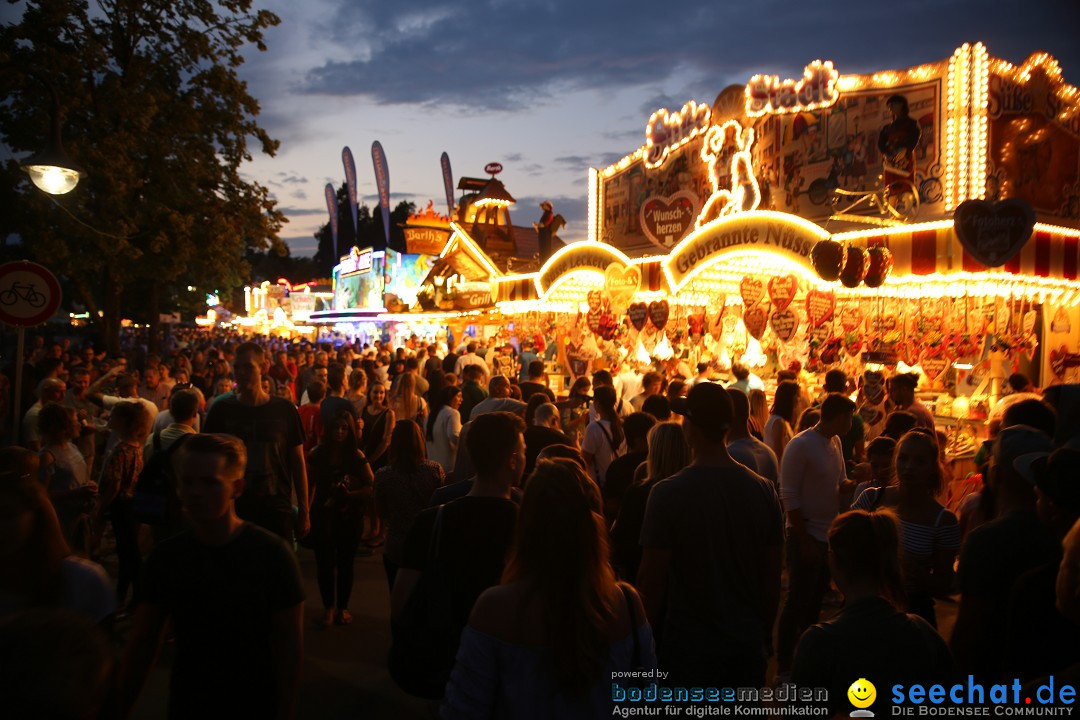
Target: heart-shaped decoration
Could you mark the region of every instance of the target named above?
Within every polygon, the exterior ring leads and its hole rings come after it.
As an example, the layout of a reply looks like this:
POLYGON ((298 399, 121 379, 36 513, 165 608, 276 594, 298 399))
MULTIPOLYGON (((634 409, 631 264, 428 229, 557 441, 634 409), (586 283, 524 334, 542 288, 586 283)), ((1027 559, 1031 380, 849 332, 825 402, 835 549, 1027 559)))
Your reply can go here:
POLYGON ((727 314, 722 318, 721 325, 724 333, 733 333, 737 327, 739 318, 739 315, 727 314))
POLYGON ((608 296, 611 308, 626 308, 641 285, 641 271, 639 266, 626 266, 621 263, 612 263, 605 269, 604 291, 608 296))
POLYGON ((863 348, 863 340, 858 340, 856 341, 845 343, 845 350, 850 357, 857 357, 863 348))
POLYGON ((825 281, 832 282, 837 280, 844 268, 847 256, 844 244, 833 240, 824 240, 815 244, 811 251, 811 262, 818 275, 825 281))
POLYGON ((798 283, 797 278, 793 275, 788 275, 771 278, 768 284, 768 293, 772 304, 775 310, 779 311, 787 309, 793 299, 798 288, 798 283))
POLYGON ((642 203, 639 213, 640 225, 647 238, 655 245, 667 252, 682 239, 694 226, 698 211, 698 196, 688 191, 681 191, 669 196, 651 196, 642 203))
POLYGON ((748 276, 743 278, 740 284, 740 292, 745 307, 749 308, 758 303, 765 295, 765 287, 763 282, 757 278, 748 276))
POLYGON ((631 323, 636 330, 640 332, 645 326, 646 321, 648 318, 648 306, 643 302, 638 302, 630 305, 627 312, 631 323))
POLYGON ((1062 345, 1059 349, 1050 351, 1050 364, 1053 374, 1059 379, 1064 379, 1067 369, 1066 361, 1069 357, 1069 353, 1066 346, 1062 345))
POLYGON ((667 300, 658 300, 650 303, 648 307, 649 318, 654 327, 661 331, 667 323, 669 316, 669 306, 667 300))
POLYGON ((898 322, 897 317, 892 314, 875 315, 872 319, 872 327, 874 332, 880 334, 887 333, 897 328, 898 322))
POLYGON ((955 231, 964 251, 986 267, 997 267, 1005 264, 1019 253, 1030 237, 1036 220, 1034 211, 1029 203, 1018 198, 1011 198, 992 204, 982 200, 967 200, 956 207, 954 214, 955 231))
POLYGON ((832 365, 836 363, 840 360, 840 355, 843 345, 842 339, 837 337, 832 337, 826 341, 821 353, 821 360, 826 365, 832 365))
POLYGON ((744 313, 743 320, 748 333, 754 338, 758 340, 762 338, 766 327, 767 315, 765 308, 759 305, 747 309, 744 313))
POLYGON ((831 335, 831 328, 826 325, 815 326, 811 325, 808 328, 808 336, 811 341, 821 344, 826 342, 831 335))
POLYGON ((864 318, 862 310, 856 305, 849 305, 842 309, 839 316, 840 323, 843 329, 847 332, 851 332, 861 326, 864 318))
POLYGON ((614 336, 618 326, 613 313, 602 313, 599 319, 599 335, 605 340, 610 341, 614 336))
POLYGON ((1051 323, 1051 331, 1055 333, 1069 334, 1072 331, 1070 318, 1068 313, 1064 307, 1059 307, 1051 323))
POLYGON ((1037 318, 1037 313, 1035 310, 1031 310, 1025 313, 1022 321, 1023 335, 1027 336, 1032 334, 1034 330, 1037 318))
POLYGON ((602 293, 598 290, 594 290, 587 293, 587 303, 591 314, 593 312, 598 312, 602 303, 602 293))
POLYGON ((690 334, 696 336, 702 334, 705 325, 706 317, 705 312, 698 313, 689 315, 687 319, 690 334))
POLYGON ((601 328, 601 318, 602 312, 598 309, 594 310, 590 310, 586 317, 587 324, 590 330, 595 334, 599 335, 601 328))
POLYGON ((794 337, 799 325, 799 317, 793 310, 789 309, 773 312, 769 320, 769 325, 778 338, 785 343, 790 341, 794 337))
POLYGON ((925 374, 932 382, 937 380, 942 374, 951 364, 951 359, 943 354, 933 357, 929 357, 925 356, 921 359, 920 366, 925 374))
POLYGON ((874 385, 864 385, 863 391, 863 395, 867 403, 874 405, 879 405, 884 402, 887 392, 885 385, 874 385))
POLYGON ((885 415, 884 411, 879 406, 866 404, 859 407, 858 412, 867 427, 873 427, 877 425, 884 419, 885 415))
POLYGON ((822 325, 833 317, 836 302, 835 295, 832 291, 823 291, 816 289, 812 289, 807 293, 806 300, 806 307, 808 319, 811 325, 816 326, 822 325))
POLYGON ((1038 347, 1038 340, 1033 334, 1025 340, 1024 347, 1024 353, 1030 363, 1033 361, 1038 347))

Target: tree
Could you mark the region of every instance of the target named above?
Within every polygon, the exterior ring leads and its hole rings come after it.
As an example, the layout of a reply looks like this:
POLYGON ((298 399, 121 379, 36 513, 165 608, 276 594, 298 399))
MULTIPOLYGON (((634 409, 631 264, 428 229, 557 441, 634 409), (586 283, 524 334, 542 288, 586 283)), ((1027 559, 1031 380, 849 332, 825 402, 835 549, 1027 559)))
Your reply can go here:
MULTIPOLYGON (((314 235, 318 243, 318 248, 314 258, 318 270, 325 277, 330 277, 332 270, 351 247, 382 249, 387 248, 381 213, 377 206, 373 209, 364 204, 359 206, 357 217, 358 233, 354 230, 351 212, 348 206, 347 187, 344 183, 337 190, 338 237, 336 250, 329 223, 322 225, 314 235)), ((389 248, 405 253, 406 248, 402 226, 415 211, 415 203, 402 201, 391 211, 390 220, 391 230, 389 248)))
MULTIPOLYGON (((20 233, 27 253, 69 279, 94 319, 99 311, 107 349, 117 350, 124 288, 140 288, 153 324, 163 298, 179 287, 194 286, 226 292, 245 280, 245 255, 247 248, 284 250, 277 234, 284 219, 265 187, 240 177, 241 164, 251 159, 247 138, 254 138, 262 152, 273 155, 279 144, 254 122, 260 108, 237 73, 246 44, 264 51, 263 30, 280 22, 272 12, 251 9, 252 0, 98 0, 92 11, 84 0, 28 0, 21 22, 0 28, 0 62, 35 68, 52 79, 62 97, 65 145, 88 172, 75 191, 55 201, 20 180, 16 161, 10 159, 3 168, 6 186, 17 187, 13 218, 0 229, 20 233)), ((7 72, 0 81, 6 97, 17 93, 22 101, 0 104, 0 130, 13 152, 35 152, 47 144, 48 106, 33 80, 7 72)))

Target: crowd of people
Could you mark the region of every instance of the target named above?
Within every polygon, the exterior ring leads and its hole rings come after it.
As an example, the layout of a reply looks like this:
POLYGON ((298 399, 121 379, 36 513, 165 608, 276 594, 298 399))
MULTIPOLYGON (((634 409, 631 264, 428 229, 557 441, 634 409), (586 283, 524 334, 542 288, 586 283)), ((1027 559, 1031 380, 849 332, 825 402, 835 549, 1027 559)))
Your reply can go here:
MULTIPOLYGON (((314 552, 322 626, 348 625, 356 556, 381 555, 391 610, 390 674, 406 692, 440 702, 441 717, 610 717, 613 673, 661 667, 671 687, 763 687, 776 682, 828 689, 830 711, 847 711, 847 687, 860 676, 928 686, 971 674, 986 683, 1080 677, 1080 447, 1073 387, 1038 391, 1022 378, 1009 379, 1019 395, 1004 402, 981 454, 983 485, 956 508, 946 505, 943 437, 915 393, 917 376, 892 377, 884 432, 871 439, 853 401, 855 382, 834 369, 817 392, 799 372, 782 372, 770 406, 762 382, 744 367, 723 376, 711 369, 614 367, 576 376, 562 399, 549 386, 545 357, 532 349, 465 339, 460 343, 308 343, 199 330, 169 334, 156 354, 133 332, 113 357, 84 340, 35 338, 23 359, 20 427, 6 426, 0 476, 0 654, 13 654, 48 609, 82 655, 60 666, 83 692, 55 693, 48 717, 128 716, 166 637, 177 642, 167 709, 174 718, 214 711, 261 717, 291 717, 303 661, 304 590, 296 553, 314 552), (129 620, 125 651, 114 657, 92 634, 129 620), (959 609, 949 642, 937 631, 937 602, 959 594, 959 609), (112 576, 98 561, 115 552, 112 576)), ((0 402, 12 417, 14 371, 0 377, 0 402)))

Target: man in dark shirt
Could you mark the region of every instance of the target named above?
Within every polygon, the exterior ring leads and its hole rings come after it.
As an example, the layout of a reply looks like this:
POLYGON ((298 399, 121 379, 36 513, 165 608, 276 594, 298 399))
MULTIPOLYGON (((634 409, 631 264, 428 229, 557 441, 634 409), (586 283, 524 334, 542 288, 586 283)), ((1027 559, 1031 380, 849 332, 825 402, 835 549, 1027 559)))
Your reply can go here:
POLYGON ((655 417, 643 412, 634 412, 625 419, 623 429, 627 446, 627 452, 612 461, 605 474, 605 483, 601 490, 604 502, 605 512, 609 525, 614 521, 618 514, 623 494, 633 483, 635 472, 641 464, 647 460, 648 452, 648 434, 656 422, 655 417))
POLYGON ((302 631, 304 594, 298 562, 282 540, 259 527, 242 521, 235 512, 235 502, 244 490, 245 447, 238 439, 225 435, 193 435, 181 448, 177 471, 180 499, 191 528, 159 544, 146 563, 133 627, 120 677, 120 717, 126 717, 135 703, 161 645, 169 620, 176 638, 176 656, 172 670, 168 705, 169 717, 231 717, 292 718, 303 655, 302 631))
POLYGON ((542 360, 534 360, 529 364, 528 371, 528 380, 519 383, 522 395, 521 400, 527 404, 531 396, 538 393, 546 395, 550 403, 555 403, 555 395, 544 383, 544 377, 545 367, 542 360))
POLYGON ((310 524, 308 516, 308 486, 303 448, 303 430, 297 407, 286 399, 269 396, 263 388, 261 374, 264 351, 260 345, 248 342, 238 348, 235 356, 236 396, 220 398, 211 408, 203 428, 207 433, 224 433, 240 438, 246 447, 247 459, 244 482, 244 495, 237 500, 237 511, 240 516, 277 534, 288 542, 293 541, 293 494, 299 512, 296 535, 302 538, 307 534, 310 524))
MULTIPOLYGON (((391 602, 392 622, 404 611, 423 574, 436 572, 439 582, 428 584, 428 590, 440 593, 454 625, 440 630, 443 638, 458 638, 466 624, 474 602, 484 590, 499 583, 507 553, 513 541, 518 506, 511 499, 511 490, 521 479, 525 465, 524 421, 512 413, 494 412, 476 418, 470 444, 477 474, 467 495, 443 505, 427 509, 419 514, 407 537, 402 564, 395 579, 391 602)), ((454 641, 445 648, 447 678, 458 646, 454 641)))
POLYGON ((462 395, 462 404, 459 410, 462 419, 466 422, 470 419, 473 408, 488 397, 488 392, 481 383, 485 374, 483 366, 472 364, 464 365, 461 377, 462 395))
POLYGON ((768 481, 730 458, 724 439, 732 419, 732 403, 724 388, 708 382, 693 386, 686 398, 678 398, 672 407, 684 417, 683 427, 693 452, 693 463, 677 475, 655 484, 649 496, 641 537, 643 550, 637 584, 653 627, 663 620, 659 665, 670 672, 669 684, 729 687, 763 687, 772 634, 779 601, 781 561, 784 538, 783 515, 775 490, 768 481))
POLYGON ((526 462, 525 475, 529 475, 535 465, 537 456, 543 448, 553 445, 576 445, 574 440, 561 431, 560 412, 554 404, 546 403, 537 407, 533 417, 533 425, 527 428, 524 433, 526 448, 526 462))
POLYGON ((342 411, 348 412, 355 420, 359 420, 355 405, 345 398, 345 385, 346 369, 343 364, 335 362, 330 364, 327 375, 327 392, 320 406, 320 420, 323 428, 329 427, 335 416, 342 411))

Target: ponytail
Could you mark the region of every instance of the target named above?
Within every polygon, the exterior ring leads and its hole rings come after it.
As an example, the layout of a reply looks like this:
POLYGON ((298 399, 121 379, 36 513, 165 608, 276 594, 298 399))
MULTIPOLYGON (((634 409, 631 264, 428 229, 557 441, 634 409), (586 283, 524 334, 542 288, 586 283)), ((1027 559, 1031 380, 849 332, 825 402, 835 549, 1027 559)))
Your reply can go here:
POLYGON ((906 610, 907 602, 901 570, 899 544, 899 523, 895 514, 888 510, 871 511, 854 510, 839 515, 834 521, 828 533, 829 545, 838 567, 846 577, 870 580, 880 595, 901 611, 906 610))

